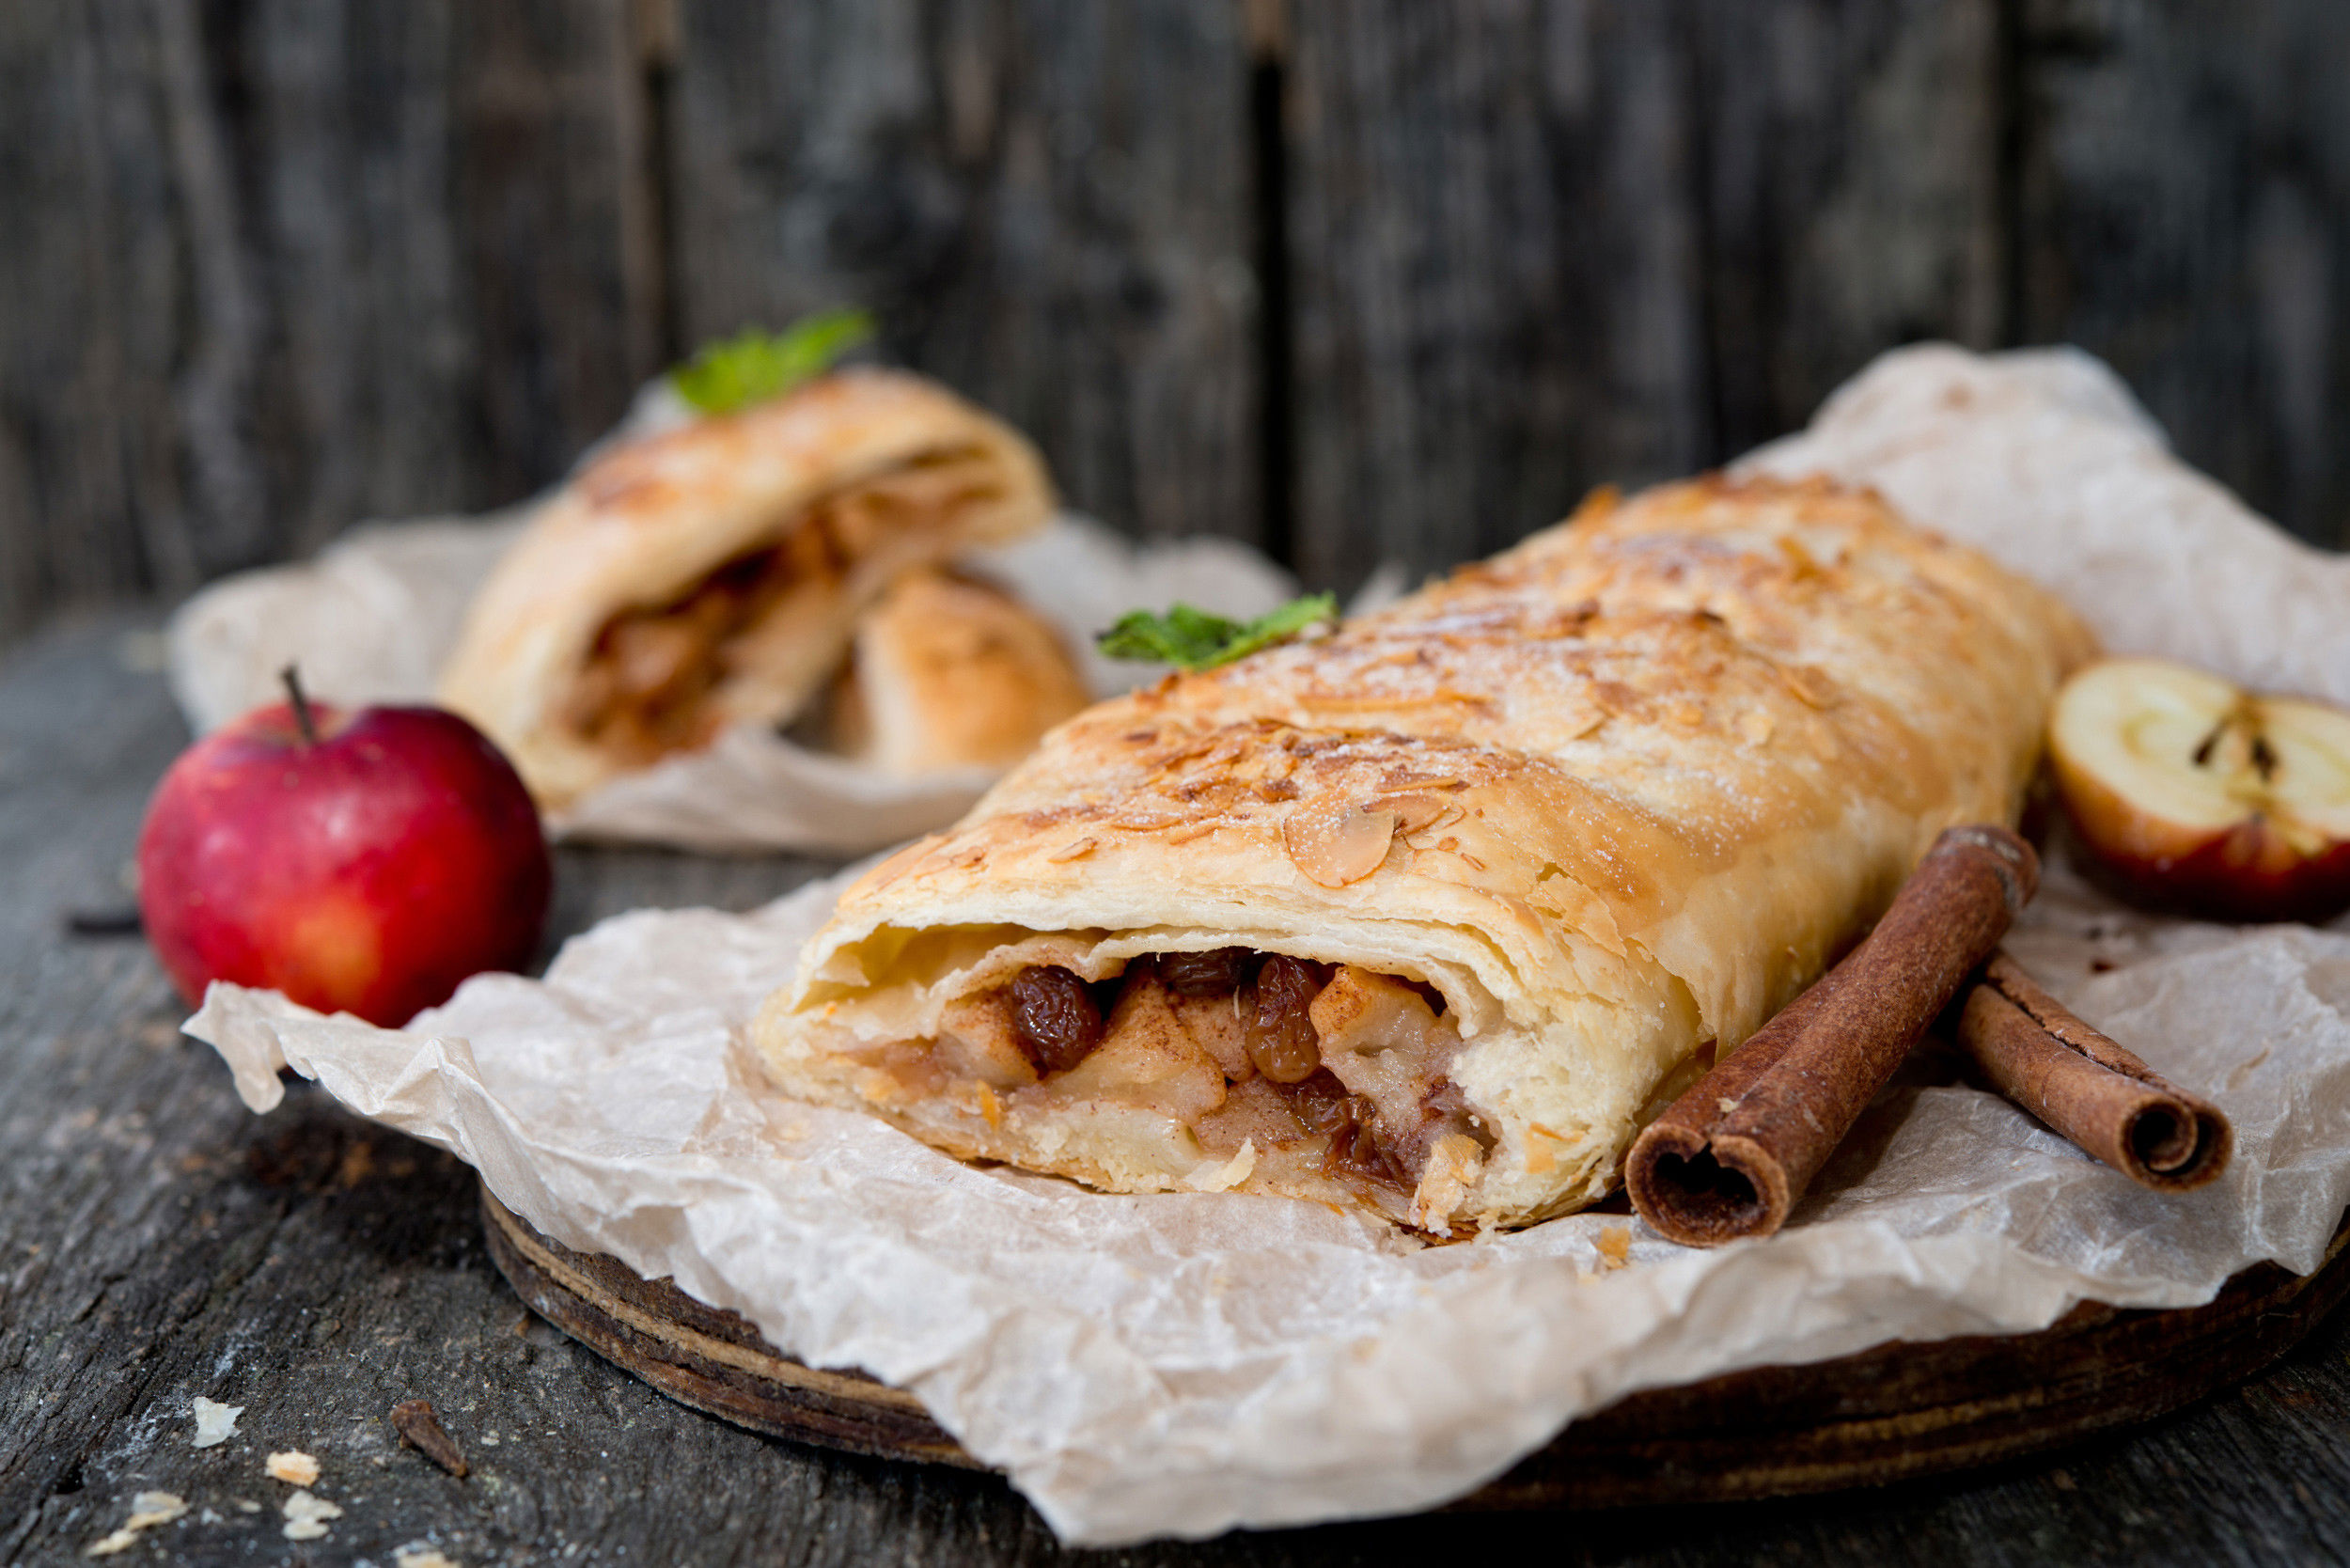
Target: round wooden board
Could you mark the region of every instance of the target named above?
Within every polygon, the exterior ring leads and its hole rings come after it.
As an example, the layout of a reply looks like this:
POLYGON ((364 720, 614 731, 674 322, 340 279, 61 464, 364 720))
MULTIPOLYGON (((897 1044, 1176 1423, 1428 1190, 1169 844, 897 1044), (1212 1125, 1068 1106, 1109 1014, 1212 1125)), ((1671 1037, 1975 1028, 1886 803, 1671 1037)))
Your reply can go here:
MULTIPOLYGON (((2309 1278, 2264 1263, 2237 1276, 2211 1304, 2175 1310, 2127 1310, 2084 1303, 2038 1334, 1888 1343, 1830 1362, 1746 1371, 1683 1387, 1643 1391, 1578 1421, 1495 1482, 1452 1506, 1470 1508, 1615 1507, 1756 1498, 1877 1484, 2030 1454, 2172 1411, 2257 1372, 2294 1346, 2350 1289, 2349 1222, 2309 1278)), ((665 1280, 647 1281, 613 1260, 561 1247, 484 1191, 482 1200, 489 1251, 525 1303, 567 1333, 679 1402, 756 1431, 867 1454, 979 1468, 912 1395, 858 1373, 812 1370, 770 1347, 744 1318, 697 1303, 665 1280)))

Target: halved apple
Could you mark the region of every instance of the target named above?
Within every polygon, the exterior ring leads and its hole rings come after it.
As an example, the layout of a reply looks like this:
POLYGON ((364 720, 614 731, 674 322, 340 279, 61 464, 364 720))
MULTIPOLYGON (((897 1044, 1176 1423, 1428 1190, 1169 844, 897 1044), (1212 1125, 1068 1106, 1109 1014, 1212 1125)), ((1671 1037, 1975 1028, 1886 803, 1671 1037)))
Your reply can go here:
POLYGON ((2059 693, 2050 720, 2048 755, 2075 834, 2095 860, 2088 869, 2132 902, 2206 917, 2244 921, 2324 920, 2350 907, 2350 712, 2317 701, 2251 694, 2217 676, 2166 660, 2132 658, 2103 661, 2077 673, 2059 693))

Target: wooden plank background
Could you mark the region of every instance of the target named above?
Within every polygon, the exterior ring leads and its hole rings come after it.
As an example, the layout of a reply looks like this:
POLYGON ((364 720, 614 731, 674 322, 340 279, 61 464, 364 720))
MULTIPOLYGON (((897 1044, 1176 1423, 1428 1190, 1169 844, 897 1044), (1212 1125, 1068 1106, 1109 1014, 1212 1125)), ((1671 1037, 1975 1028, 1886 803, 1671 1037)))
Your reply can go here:
POLYGON ((1035 433, 1074 502, 1136 533, 1218 532, 1261 543, 1318 583, 1347 587, 1384 556, 1424 569, 1491 549, 1560 514, 1589 485, 1690 471, 1801 423, 1824 393, 1886 346, 1938 336, 1980 347, 2070 339, 2111 360, 2170 429, 2181 449, 2300 535, 2342 544, 2350 500, 2350 8, 2325 0, 807 0, 763 8, 680 0, 24 0, 0 8, 0 638, 70 603, 185 590, 224 570, 307 551, 353 520, 508 502, 554 478, 657 368, 703 337, 847 300, 877 308, 893 355, 944 377, 1035 433))

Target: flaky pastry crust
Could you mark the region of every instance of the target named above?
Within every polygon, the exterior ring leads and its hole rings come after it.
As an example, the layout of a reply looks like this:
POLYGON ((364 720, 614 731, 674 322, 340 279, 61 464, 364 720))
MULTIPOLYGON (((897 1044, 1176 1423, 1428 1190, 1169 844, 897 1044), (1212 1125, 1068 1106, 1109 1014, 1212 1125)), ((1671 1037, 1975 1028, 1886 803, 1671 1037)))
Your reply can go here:
POLYGON ((826 744, 838 754, 895 775, 911 776, 966 768, 1003 769, 1026 756, 1049 729, 1086 707, 1089 698, 1082 675, 1051 622, 1000 588, 942 572, 920 572, 902 578, 857 623, 851 660, 837 681, 825 729, 826 744))
MULTIPOLYGON (((774 1079, 793 1095, 871 1110, 938 1147, 1127 1191, 1230 1187, 1348 1203, 1432 1231, 1523 1224, 1587 1203, 1609 1190, 1632 1137, 1719 1052, 1733 1048, 1863 933, 1944 825, 2016 819, 2053 690, 2092 641, 2060 602, 1980 556, 1904 524, 1880 497, 1825 484, 1706 479, 1590 501, 1571 521, 1332 634, 1097 705, 1060 729, 953 829, 907 847, 853 886, 755 1027, 774 1079), (1428 1147, 1409 1195, 1382 1189, 1226 1125, 1240 1081, 1213 1085, 1164 1048, 1149 1072, 1036 1074, 986 1044, 971 1010, 1031 964, 1104 981, 1139 956, 1237 948, 1348 966, 1315 1008, 1326 1052, 1351 1009, 1386 1008, 1385 1027, 1453 1031, 1447 1076, 1474 1134, 1428 1147), (1435 1025, 1405 992, 1382 976, 1442 994, 1435 1025)), ((1214 1016, 1184 1014, 1203 1042, 1214 1016)))

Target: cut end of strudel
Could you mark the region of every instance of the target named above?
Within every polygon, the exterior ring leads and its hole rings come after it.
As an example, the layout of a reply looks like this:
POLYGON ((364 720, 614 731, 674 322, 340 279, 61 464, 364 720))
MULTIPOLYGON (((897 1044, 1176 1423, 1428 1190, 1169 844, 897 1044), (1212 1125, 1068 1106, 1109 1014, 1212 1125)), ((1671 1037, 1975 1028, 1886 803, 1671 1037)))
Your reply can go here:
POLYGON ((1862 934, 1943 826, 2016 817, 2056 684, 2092 651, 2088 634, 2054 597, 1977 555, 1906 525, 1876 495, 1810 484, 1707 479, 1589 502, 1572 521, 1333 634, 1095 706, 1062 727, 951 831, 911 845, 854 885, 755 1027, 775 1081, 795 1096, 869 1110, 938 1148, 1123 1191, 1233 1190, 1322 1200, 1438 1234, 1535 1222, 1606 1195, 1637 1130, 1862 934))
POLYGON ((778 725, 797 713, 839 666, 860 613, 905 573, 1033 531, 1049 516, 1053 496, 1040 458, 1020 434, 933 383, 901 371, 839 370, 780 398, 619 447, 584 469, 543 507, 478 594, 440 683, 443 701, 474 720, 508 753, 541 805, 558 808, 609 778, 703 745, 735 724, 778 725))

